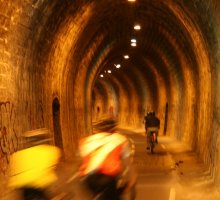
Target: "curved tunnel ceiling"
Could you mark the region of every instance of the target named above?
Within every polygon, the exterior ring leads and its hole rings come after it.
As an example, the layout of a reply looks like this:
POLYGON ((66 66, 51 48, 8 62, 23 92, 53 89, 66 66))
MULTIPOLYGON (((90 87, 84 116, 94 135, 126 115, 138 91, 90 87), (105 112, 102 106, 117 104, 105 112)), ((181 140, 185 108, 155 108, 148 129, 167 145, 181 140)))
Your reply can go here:
POLYGON ((59 144, 56 140, 62 136, 62 145, 66 159, 71 160, 76 154, 80 138, 93 133, 92 123, 100 119, 101 115, 109 114, 116 116, 121 127, 130 128, 144 135, 143 118, 147 111, 154 110, 161 121, 159 135, 165 135, 177 138, 185 143, 203 159, 213 169, 209 172, 217 175, 220 181, 218 166, 219 162, 220 98, 219 92, 220 80, 220 0, 138 0, 131 2, 124 0, 20 0, 1 0, 1 28, 0 86, 2 101, 2 128, 6 127, 10 136, 20 137, 25 131, 43 127, 48 128, 54 137, 55 144, 59 144), (54 115, 54 101, 59 101, 59 119, 54 115), (131 46, 131 38, 137 39, 136 46, 131 46), (140 24, 141 30, 134 30, 134 24, 140 24), (123 55, 128 55, 130 59, 125 59, 123 55), (120 64, 121 68, 116 68, 120 64))
MULTIPOLYGON (((181 94, 174 96, 177 93, 183 93, 187 89, 187 85, 195 85, 199 80, 199 61, 200 51, 203 47, 208 55, 211 45, 210 35, 215 33, 208 33, 209 30, 204 30, 207 32, 202 32, 204 27, 193 13, 198 13, 198 9, 202 9, 206 8, 205 2, 203 6, 194 2, 186 4, 176 3, 170 1, 166 2, 162 1, 139 1, 135 2, 119 1, 113 5, 110 1, 104 1, 94 6, 95 14, 91 17, 85 30, 85 36, 80 37, 80 41, 96 41, 96 37, 104 36, 102 43, 103 49, 110 48, 102 63, 99 67, 99 74, 111 69, 114 73, 114 64, 120 63, 122 67, 117 71, 122 71, 108 75, 115 79, 119 79, 122 85, 127 84, 123 76, 127 76, 133 84, 139 87, 135 82, 136 76, 131 75, 140 73, 140 79, 145 79, 150 89, 146 95, 151 96, 152 99, 158 101, 160 95, 165 95, 168 101, 174 99, 174 101, 182 101, 181 94), (130 42, 131 38, 137 38, 137 47, 131 47, 130 42), (132 26, 137 23, 141 25, 141 30, 135 31, 132 26), (125 61, 122 56, 127 53, 131 58, 125 61), (157 93, 164 87, 164 94, 157 93), (197 43, 201 43, 201 47, 197 49, 197 43), (92 37, 88 40, 88 31, 92 37)), ((143 90, 137 90, 138 96, 143 96, 143 90)), ((157 102, 150 108, 157 109, 159 103, 157 102)), ((207 64, 207 68, 211 67, 207 64)), ((195 91, 193 95, 197 95, 195 91)), ((85 50, 90 46, 88 45, 85 50)))
MULTIPOLYGON (((206 110, 211 101, 210 97, 211 83, 211 73, 212 61, 216 55, 211 55, 216 49, 215 42, 217 38, 214 27, 215 21, 211 4, 206 1, 191 1, 137 0, 133 2, 122 0, 113 1, 109 0, 84 1, 80 0, 74 1, 67 0, 63 2, 55 1, 51 4, 42 3, 39 7, 47 18, 41 18, 36 14, 42 27, 33 25, 38 39, 38 45, 35 49, 36 54, 40 57, 39 66, 46 71, 47 82, 50 82, 50 77, 56 77, 57 83, 53 84, 54 89, 61 81, 63 86, 68 85, 66 91, 70 97, 73 90, 72 100, 80 111, 84 109, 84 113, 89 112, 91 105, 98 106, 93 103, 87 103, 96 99, 93 95, 104 96, 102 104, 111 107, 109 97, 114 99, 118 114, 121 118, 121 122, 141 125, 140 120, 147 110, 154 109, 162 119, 164 112, 164 108, 167 102, 172 116, 168 129, 174 134, 174 130, 190 133, 187 137, 202 126, 200 122, 194 122, 195 115, 200 119, 211 110, 206 110), (137 42, 136 48, 131 46, 131 38, 136 38, 137 42), (134 30, 134 25, 138 23, 142 26, 140 30, 134 30), (184 119, 185 126, 179 127, 179 122, 184 119), (121 68, 116 69, 114 64, 121 64, 121 68), (129 59, 125 60, 123 56, 129 54, 129 59), (111 69, 111 75, 104 72, 111 69), (101 79, 100 74, 104 74, 106 76, 101 79), (207 13, 205 17, 199 13, 207 13), (109 96, 109 91, 115 93, 109 96), (41 28, 47 27, 46 31, 41 28)), ((92 120, 79 116, 80 120, 87 124, 92 120)), ((109 110, 105 106, 104 111, 109 110)))

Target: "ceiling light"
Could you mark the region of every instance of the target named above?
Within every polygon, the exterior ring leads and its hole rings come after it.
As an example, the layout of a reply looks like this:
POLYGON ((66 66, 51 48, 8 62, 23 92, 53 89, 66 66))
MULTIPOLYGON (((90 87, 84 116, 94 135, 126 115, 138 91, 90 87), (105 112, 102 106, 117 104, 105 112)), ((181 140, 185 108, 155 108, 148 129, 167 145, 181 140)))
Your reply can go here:
POLYGON ((141 29, 140 24, 139 26, 138 24, 134 26, 135 31, 136 30, 140 30, 141 29))
POLYGON ((102 75, 101 73, 100 77, 104 77, 103 73, 102 75))
POLYGON ((124 55, 125 60, 126 59, 129 59, 129 55, 124 55))
POLYGON ((115 66, 116 68, 120 68, 122 66, 119 64, 115 64, 115 66))
POLYGON ((131 39, 132 44, 133 43, 136 43, 136 39, 131 39))
POLYGON ((137 0, 127 0, 130 2, 135 2, 137 0))
POLYGON ((111 70, 108 70, 108 73, 111 73, 111 70))
POLYGON ((131 43, 131 46, 135 47, 136 45, 136 43, 131 43))

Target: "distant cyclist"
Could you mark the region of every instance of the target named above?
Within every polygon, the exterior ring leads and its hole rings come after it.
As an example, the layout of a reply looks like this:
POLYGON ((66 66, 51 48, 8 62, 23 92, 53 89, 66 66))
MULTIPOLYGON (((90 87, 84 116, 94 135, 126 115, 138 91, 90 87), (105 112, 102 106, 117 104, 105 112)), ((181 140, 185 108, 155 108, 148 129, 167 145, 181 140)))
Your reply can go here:
POLYGON ((156 143, 157 141, 158 132, 160 127, 160 122, 159 118, 156 117, 155 112, 149 112, 145 117, 145 125, 146 135, 147 145, 147 149, 149 149, 149 139, 151 136, 151 132, 155 132, 156 134, 156 143))

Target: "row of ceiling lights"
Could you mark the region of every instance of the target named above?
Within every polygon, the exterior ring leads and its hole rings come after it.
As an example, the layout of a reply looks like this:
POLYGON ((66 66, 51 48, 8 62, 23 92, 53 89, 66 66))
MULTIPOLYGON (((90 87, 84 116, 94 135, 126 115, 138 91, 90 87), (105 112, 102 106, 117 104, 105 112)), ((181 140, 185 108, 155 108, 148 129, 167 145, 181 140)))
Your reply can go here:
MULTIPOLYGON (((137 43, 136 39, 134 38, 132 38, 131 41, 131 46, 136 47, 137 43)), ((133 30, 137 30, 137 31, 141 29, 141 26, 139 24, 135 24, 133 28, 135 29, 133 30)), ((114 66, 118 69, 122 66, 119 64, 114 64, 114 66)), ((113 71, 109 70, 105 70, 104 73, 107 73, 109 74, 113 71)), ((124 55, 124 59, 129 59, 129 55, 124 55)), ((137 0, 128 0, 128 2, 134 2, 137 0)), ((100 74, 100 77, 103 78, 104 76, 104 74, 100 74)))
MULTIPOLYGON (((118 69, 122 66, 119 64, 114 64, 114 66, 118 69)), ((105 70, 104 73, 111 73, 111 70, 105 70)), ((103 73, 102 75, 101 73, 100 77, 104 77, 103 73)))

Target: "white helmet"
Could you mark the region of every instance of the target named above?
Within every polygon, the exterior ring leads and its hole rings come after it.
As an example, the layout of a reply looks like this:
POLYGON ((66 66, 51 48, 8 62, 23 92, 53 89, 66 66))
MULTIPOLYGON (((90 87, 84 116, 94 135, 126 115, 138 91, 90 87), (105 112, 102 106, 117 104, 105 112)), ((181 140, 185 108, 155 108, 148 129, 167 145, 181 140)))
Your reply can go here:
POLYGON ((82 156, 83 161, 80 172, 81 172, 81 175, 86 175, 102 169, 114 163, 110 163, 113 162, 117 163, 115 164, 109 168, 109 172, 104 172, 107 173, 116 173, 117 169, 116 168, 118 163, 119 165, 121 161, 120 159, 124 157, 128 157, 130 154, 130 152, 127 138, 124 136, 118 133, 110 134, 112 133, 103 132, 102 133, 98 133, 87 137, 81 140, 80 143, 79 151, 81 158, 82 156), (109 161, 109 159, 114 159, 114 161, 109 161))

